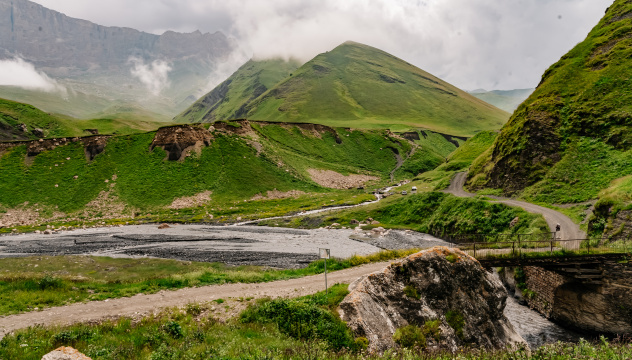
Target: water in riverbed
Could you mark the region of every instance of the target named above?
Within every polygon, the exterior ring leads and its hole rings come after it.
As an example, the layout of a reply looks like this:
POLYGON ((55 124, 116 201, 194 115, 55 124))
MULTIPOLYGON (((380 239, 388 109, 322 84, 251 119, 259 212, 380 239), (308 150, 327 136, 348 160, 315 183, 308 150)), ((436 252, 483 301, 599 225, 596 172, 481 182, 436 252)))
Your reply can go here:
POLYGON ((532 350, 543 345, 554 343, 558 341, 567 342, 578 342, 581 336, 574 332, 566 329, 550 321, 537 312, 519 303, 513 296, 509 295, 507 299, 507 305, 505 309, 505 314, 516 330, 527 342, 532 350))

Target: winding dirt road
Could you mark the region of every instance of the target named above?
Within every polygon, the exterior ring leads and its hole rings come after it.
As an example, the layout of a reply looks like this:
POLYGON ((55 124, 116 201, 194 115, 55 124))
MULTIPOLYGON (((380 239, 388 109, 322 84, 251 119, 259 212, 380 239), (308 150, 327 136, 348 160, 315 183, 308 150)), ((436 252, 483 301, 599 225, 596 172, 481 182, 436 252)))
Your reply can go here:
MULTIPOLYGON (((544 215, 543 216, 552 232, 554 232, 557 224, 560 224, 561 230, 557 236, 562 240, 574 240, 586 238, 586 233, 581 230, 579 226, 572 221, 569 217, 557 211, 551 209, 525 202, 513 199, 493 196, 485 196, 496 200, 492 202, 500 203, 511 206, 523 208, 527 212, 544 215)), ((467 177, 467 173, 464 172, 456 174, 449 187, 445 192, 460 197, 472 197, 477 195, 464 191, 464 187, 467 177)), ((576 243, 571 243, 571 247, 579 246, 579 241, 576 243)))
MULTIPOLYGON (((219 299, 239 298, 284 297, 296 297, 308 295, 324 290, 324 274, 296 279, 256 284, 231 284, 189 288, 173 291, 162 291, 158 293, 149 295, 138 295, 131 297, 84 303, 80 303, 21 314, 0 317, 0 339, 13 331, 37 325, 50 326, 96 321, 109 318, 124 317, 141 317, 168 307, 183 306, 190 303, 203 303, 219 299)), ((361 277, 384 269, 391 262, 381 262, 328 273, 328 284, 345 283, 350 283, 361 277)), ((229 312, 233 315, 237 314, 241 303, 242 309, 247 303, 236 301, 230 301, 219 306, 218 310, 224 313, 229 312), (237 309, 228 309, 224 306, 237 307, 237 309)))

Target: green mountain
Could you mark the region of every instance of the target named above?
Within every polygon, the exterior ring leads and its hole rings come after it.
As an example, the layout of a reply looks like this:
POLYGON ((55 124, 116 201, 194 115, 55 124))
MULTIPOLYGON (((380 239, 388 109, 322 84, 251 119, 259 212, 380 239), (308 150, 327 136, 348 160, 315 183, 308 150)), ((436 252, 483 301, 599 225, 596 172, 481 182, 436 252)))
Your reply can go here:
MULTIPOLYGON (((294 71, 287 77, 258 97, 252 90, 238 99, 252 98, 237 116, 257 120, 283 122, 306 122, 338 127, 367 128, 389 128, 393 130, 402 131, 412 128, 424 128, 441 133, 463 136, 470 136, 482 130, 499 129, 509 116, 506 112, 486 103, 390 54, 362 44, 347 42, 328 52, 321 54, 294 71)), ((192 108, 186 111, 197 115, 207 110, 192 108)), ((228 111, 218 119, 228 119, 235 116, 228 111)), ((211 94, 220 95, 223 90, 217 89, 211 94)), ((232 76, 239 78, 244 76, 239 72, 232 76)))
POLYGON ((137 107, 121 106, 111 109, 108 113, 113 114, 90 120, 80 120, 61 115, 49 114, 31 105, 7 100, 0 98, 0 141, 27 140, 41 138, 72 137, 85 135, 95 131, 101 134, 128 134, 143 131, 149 131, 160 127, 160 122, 153 120, 152 113, 144 112, 137 107))
MULTIPOLYGON (((533 94, 517 109, 496 140, 494 146, 473 164, 469 181, 470 188, 497 188, 508 194, 517 194, 528 200, 550 203, 577 203, 598 199, 596 213, 613 215, 626 208, 632 199, 632 89, 631 82, 632 74, 632 2, 617 0, 583 42, 577 45, 544 73, 541 82, 533 94)), ((591 219, 593 230, 600 232, 608 221, 591 219)))
POLYGON ((384 130, 354 130, 309 124, 251 122, 245 121, 217 122, 208 129, 200 124, 172 126, 141 134, 40 140, 20 142, 0 143, 0 231, 3 226, 3 214, 13 209, 34 214, 36 224, 41 224, 53 216, 65 222, 92 221, 103 219, 132 219, 138 214, 152 221, 203 221, 210 214, 217 216, 246 216, 259 217, 284 214, 288 212, 375 199, 372 194, 355 188, 364 184, 385 184, 395 180, 414 177, 443 163, 447 157, 463 140, 428 132, 407 134, 414 139, 409 140, 384 130))
POLYGON ((287 77, 301 65, 296 60, 285 61, 281 59, 274 59, 270 60, 251 60, 238 69, 234 74, 209 93, 202 97, 186 110, 173 120, 178 123, 193 122, 212 122, 218 120, 226 120, 242 118, 247 115, 246 106, 252 101, 282 80, 287 77))
POLYGON ((531 95, 535 89, 525 89, 503 90, 495 90, 489 91, 481 89, 476 90, 468 92, 474 96, 507 112, 512 113, 517 109, 519 105, 531 95))

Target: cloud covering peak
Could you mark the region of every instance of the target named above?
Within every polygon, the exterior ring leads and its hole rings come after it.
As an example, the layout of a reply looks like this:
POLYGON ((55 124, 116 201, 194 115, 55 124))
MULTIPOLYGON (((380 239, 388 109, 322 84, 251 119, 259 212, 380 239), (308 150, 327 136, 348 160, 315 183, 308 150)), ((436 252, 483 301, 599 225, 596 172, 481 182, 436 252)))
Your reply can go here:
POLYGON ((585 37, 591 28, 597 23, 613 0, 475 0, 272 0, 268 1, 252 0, 138 0, 131 2, 124 0, 34 0, 43 5, 70 15, 106 25, 127 26, 154 33, 170 30, 191 32, 198 29, 204 32, 221 31, 233 37, 246 51, 259 57, 294 57, 307 60, 348 40, 364 43, 387 51, 462 88, 527 88, 536 86, 544 70, 585 37))

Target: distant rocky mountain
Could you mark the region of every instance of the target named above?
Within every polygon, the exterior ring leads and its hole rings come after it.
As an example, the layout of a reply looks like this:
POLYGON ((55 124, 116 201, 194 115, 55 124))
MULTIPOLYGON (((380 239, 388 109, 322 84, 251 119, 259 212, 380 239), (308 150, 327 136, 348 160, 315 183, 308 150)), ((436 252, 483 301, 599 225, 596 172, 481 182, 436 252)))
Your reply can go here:
MULTIPOLYGON (((509 114, 406 62, 376 48, 353 42, 347 42, 332 50, 317 56, 297 69, 275 63, 249 63, 242 67, 230 78, 183 113, 178 119, 209 122, 245 116, 249 119, 282 122, 305 122, 356 128, 389 128, 393 130, 403 130, 413 128, 423 128, 442 133, 461 136, 471 136, 481 131, 500 129, 509 118, 509 114), (270 74, 272 68, 278 83, 262 87, 255 83, 243 80, 253 74, 270 74), (283 69, 288 74, 283 78, 278 77, 283 69)), ((273 77, 267 75, 268 81, 273 77)))
POLYGON ((531 88, 527 89, 501 90, 493 90, 489 91, 482 89, 480 89, 469 91, 470 94, 507 112, 512 113, 517 109, 519 105, 531 95, 535 89, 531 88))
POLYGON ((233 44, 225 35, 219 32, 213 34, 196 32, 186 34, 169 31, 161 35, 155 35, 128 28, 102 26, 83 20, 72 18, 27 0, 0 0, 0 59, 21 58, 69 89, 68 95, 48 93, 44 96, 33 96, 32 92, 17 88, 4 86, 0 87, 0 97, 32 103, 45 110, 83 117, 90 116, 122 103, 137 105, 169 118, 187 107, 208 90, 209 77, 220 63, 226 60, 233 49, 233 44))

